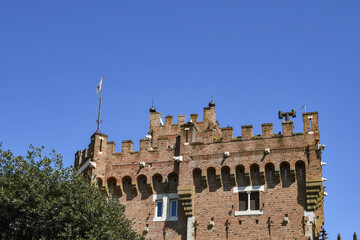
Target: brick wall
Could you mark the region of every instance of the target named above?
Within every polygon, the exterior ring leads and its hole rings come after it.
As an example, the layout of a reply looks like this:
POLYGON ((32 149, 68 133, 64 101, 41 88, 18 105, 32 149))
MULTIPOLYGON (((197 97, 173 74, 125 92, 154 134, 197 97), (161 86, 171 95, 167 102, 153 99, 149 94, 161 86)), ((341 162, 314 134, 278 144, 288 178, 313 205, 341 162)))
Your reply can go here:
POLYGON ((316 150, 315 144, 319 144, 318 113, 303 113, 304 125, 304 133, 293 133, 293 122, 283 122, 284 133, 279 135, 272 134, 272 124, 263 124, 263 136, 253 136, 251 125, 242 127, 243 137, 233 138, 233 127, 221 128, 215 118, 215 107, 204 108, 204 120, 200 123, 196 114, 191 115, 192 123, 186 123, 183 115, 179 115, 180 123, 173 125, 171 116, 166 117, 165 125, 161 125, 159 119, 162 115, 157 112, 150 112, 150 131, 152 139, 140 140, 141 151, 132 151, 132 141, 127 140, 123 141, 122 153, 114 153, 115 143, 107 141, 107 135, 96 133, 92 136, 89 150, 76 152, 75 165, 80 165, 89 160, 97 164, 91 171, 106 188, 126 206, 126 214, 129 219, 133 219, 135 229, 150 239, 189 239, 189 231, 192 239, 275 239, 306 239, 316 237, 323 223, 323 199, 321 159, 321 151, 316 150), (155 213, 154 195, 178 193, 179 197, 178 221, 154 221, 155 213), (263 189, 259 194, 259 215, 236 216, 235 212, 239 211, 239 195, 235 190, 242 187, 261 185, 263 189), (174 161, 177 136, 181 136, 180 153, 183 162, 174 161), (185 131, 189 126, 197 129, 189 138, 196 136, 194 141, 184 141, 185 131), (187 218, 193 216, 195 221, 191 230, 187 225, 187 218), (303 213, 313 213, 315 218, 311 219, 303 213), (146 162, 145 167, 140 167, 140 162, 146 162), (114 190, 107 184, 116 185, 114 190), (287 215, 288 222, 283 221, 287 215), (213 219, 214 226, 209 225, 213 219), (148 232, 143 231, 148 226, 148 232), (267 148, 271 152, 264 152, 267 148), (92 152, 85 156, 85 152, 92 152))

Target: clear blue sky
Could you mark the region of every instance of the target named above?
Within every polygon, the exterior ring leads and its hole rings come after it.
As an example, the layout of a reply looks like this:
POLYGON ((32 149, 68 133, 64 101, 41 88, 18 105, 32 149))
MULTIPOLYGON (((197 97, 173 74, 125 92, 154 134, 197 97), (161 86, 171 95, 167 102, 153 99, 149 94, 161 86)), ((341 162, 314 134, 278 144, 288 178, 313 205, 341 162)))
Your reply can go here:
POLYGON ((281 131, 281 120, 277 119, 277 111, 296 109, 299 115, 295 120, 295 132, 302 132, 301 106, 306 105, 308 111, 319 111, 321 142, 326 145, 322 160, 329 164, 324 168, 324 177, 329 178, 325 185, 329 194, 325 199, 325 227, 333 240, 340 231, 344 239, 350 239, 354 231, 360 234, 359 186, 360 182, 359 132, 360 118, 360 0, 340 1, 249 1, 172 0, 158 1, 45 1, 0 1, 0 8, 0 104, 2 115, 0 119, 0 139, 5 149, 10 149, 17 154, 24 154, 29 144, 51 148, 63 154, 66 165, 72 165, 75 151, 86 148, 96 127, 98 97, 95 92, 100 76, 104 75, 102 118, 101 130, 117 143, 117 151, 121 151, 121 140, 133 139, 138 149, 138 140, 148 133, 150 99, 155 98, 155 108, 164 115, 173 115, 199 113, 202 120, 202 108, 206 106, 212 93, 216 102, 217 118, 222 126, 234 126, 235 136, 241 135, 241 125, 254 124, 254 134, 261 133, 261 123, 274 122, 274 132, 281 131))

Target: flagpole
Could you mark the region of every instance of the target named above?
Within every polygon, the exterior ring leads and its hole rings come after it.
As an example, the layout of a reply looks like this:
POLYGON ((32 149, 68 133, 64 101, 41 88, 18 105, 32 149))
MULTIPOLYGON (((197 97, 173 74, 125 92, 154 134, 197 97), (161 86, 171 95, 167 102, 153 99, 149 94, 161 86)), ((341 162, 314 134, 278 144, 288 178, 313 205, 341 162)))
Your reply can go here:
POLYGON ((98 133, 100 132, 99 128, 100 120, 100 116, 101 104, 102 90, 102 86, 103 76, 101 76, 101 80, 100 91, 99 106, 98 111, 97 128, 96 132, 98 133))

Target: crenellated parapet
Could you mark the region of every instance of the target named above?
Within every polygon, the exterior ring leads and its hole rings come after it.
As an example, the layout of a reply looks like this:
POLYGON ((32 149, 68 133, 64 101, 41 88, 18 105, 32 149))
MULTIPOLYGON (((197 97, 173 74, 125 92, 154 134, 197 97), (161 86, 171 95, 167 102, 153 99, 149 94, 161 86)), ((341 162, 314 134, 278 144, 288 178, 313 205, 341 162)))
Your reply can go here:
POLYGON ((108 136, 100 133, 93 133, 89 147, 75 154, 75 167, 80 166, 90 159, 94 156, 103 153, 117 155, 153 151, 158 151, 175 149, 177 145, 179 149, 187 145, 194 146, 203 144, 224 143, 236 142, 286 137, 304 135, 312 135, 318 140, 318 112, 303 113, 304 132, 298 133, 294 133, 294 125, 293 121, 283 121, 282 124, 283 129, 282 133, 277 134, 273 133, 273 123, 265 123, 261 125, 262 129, 262 134, 253 135, 253 125, 245 125, 241 126, 242 131, 242 135, 237 137, 232 136, 234 131, 233 127, 227 127, 221 128, 216 120, 216 112, 214 106, 204 108, 204 116, 203 121, 198 121, 198 114, 191 114, 187 123, 185 115, 178 115, 178 123, 173 124, 173 116, 165 116, 165 124, 162 124, 160 112, 150 111, 150 128, 149 135, 146 135, 144 139, 140 139, 139 151, 134 151, 133 146, 134 144, 132 140, 122 140, 121 152, 115 152, 115 143, 107 140, 108 136))
POLYGON ((306 239, 302 235, 312 233, 312 229, 320 229, 324 222, 323 203, 325 194, 323 185, 321 153, 325 146, 320 144, 317 112, 303 113, 303 132, 294 133, 294 122, 289 118, 296 115, 294 111, 278 114, 286 117, 282 123, 282 131, 276 135, 273 131, 273 123, 262 123, 260 134, 254 133, 252 125, 238 125, 241 129, 241 136, 235 137, 233 126, 221 127, 216 118, 215 104, 213 102, 204 108, 203 119, 199 119, 199 114, 191 114, 188 119, 185 115, 179 115, 176 123, 173 116, 165 116, 163 123, 160 112, 150 108, 150 129, 143 139, 139 139, 139 149, 134 149, 134 141, 123 139, 120 152, 115 152, 115 143, 108 141, 108 136, 100 133, 93 133, 89 147, 75 154, 75 166, 91 173, 97 184, 108 192, 109 196, 116 198, 127 206, 127 214, 136 220, 136 228, 147 228, 152 239, 162 238, 156 233, 174 228, 177 235, 186 228, 198 226, 204 234, 214 231, 224 240, 223 231, 216 229, 229 221, 232 227, 245 221, 246 226, 255 226, 269 222, 263 229, 271 229, 271 220, 278 225, 270 237, 268 231, 257 232, 238 227, 231 230, 239 236, 245 232, 254 239, 288 239, 284 232, 290 232, 298 239, 306 239), (179 204, 178 220, 172 217, 170 204, 179 204), (167 209, 162 217, 157 216, 161 207, 167 209), (184 227, 184 222, 194 218, 195 222, 184 227), (172 226, 170 221, 176 221, 172 226))

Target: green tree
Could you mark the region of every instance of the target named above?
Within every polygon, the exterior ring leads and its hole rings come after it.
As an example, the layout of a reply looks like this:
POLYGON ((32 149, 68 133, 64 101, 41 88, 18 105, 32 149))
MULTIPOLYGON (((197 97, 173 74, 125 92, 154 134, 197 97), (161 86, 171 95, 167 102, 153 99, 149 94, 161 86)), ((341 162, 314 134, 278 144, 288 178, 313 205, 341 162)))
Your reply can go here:
POLYGON ((76 176, 76 171, 70 167, 63 167, 62 156, 54 152, 48 156, 43 156, 42 152, 43 148, 35 148, 30 146, 26 156, 14 156, 12 152, 2 150, 0 145, 0 239, 142 239, 137 233, 131 229, 132 222, 124 217, 124 207, 116 200, 108 198, 105 192, 98 188, 82 177, 76 176))

